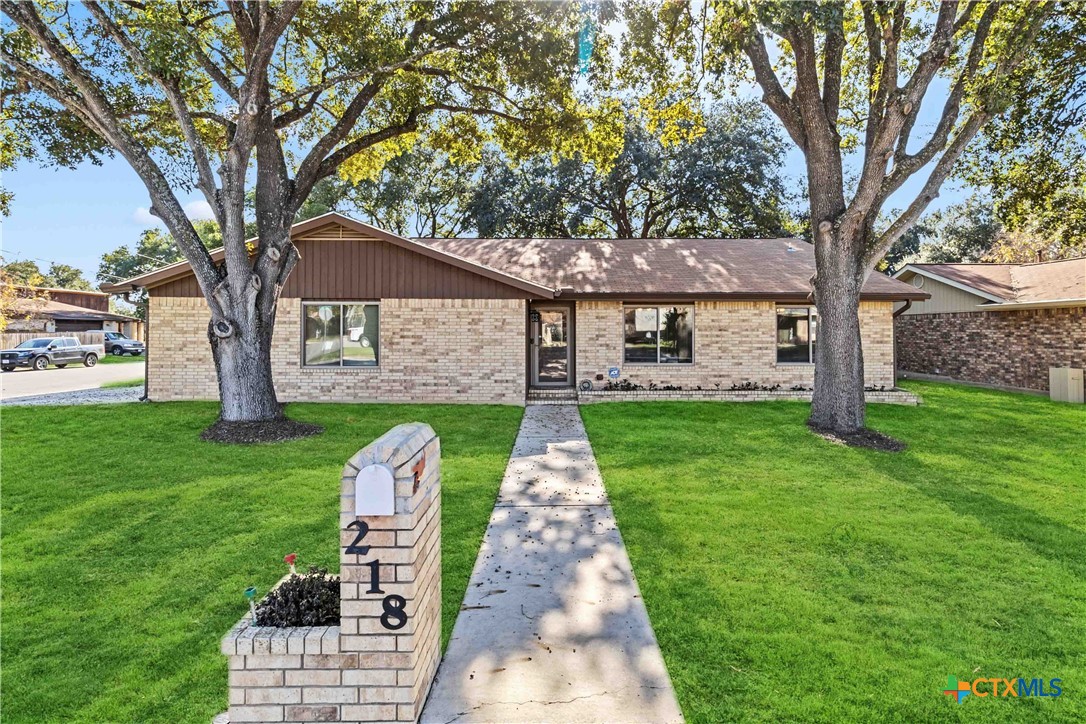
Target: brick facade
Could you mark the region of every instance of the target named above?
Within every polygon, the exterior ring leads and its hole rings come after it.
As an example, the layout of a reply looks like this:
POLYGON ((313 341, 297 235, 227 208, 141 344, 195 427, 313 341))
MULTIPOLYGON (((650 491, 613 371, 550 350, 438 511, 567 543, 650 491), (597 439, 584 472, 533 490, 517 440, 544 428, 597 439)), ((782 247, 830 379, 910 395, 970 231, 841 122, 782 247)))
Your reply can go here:
MULTIPOLYGON (((402 402, 455 402, 523 404, 526 381, 526 301, 494 299, 385 299, 380 302, 380 365, 373 368, 308 368, 301 366, 301 299, 285 298, 279 301, 272 359, 276 389, 281 401, 402 402)), ((689 365, 636 365, 623 363, 623 306, 622 302, 577 301, 575 320, 576 382, 605 375, 611 366, 619 366, 622 377, 636 383, 712 388, 746 382, 768 385, 813 387, 814 364, 777 364, 776 359, 776 303, 768 301, 731 302, 701 301, 694 303, 694 363, 689 365)), ((165 297, 152 295, 148 378, 150 399, 157 401, 218 398, 217 384, 206 333, 208 310, 202 297, 165 297)), ((891 388, 894 384, 892 303, 864 301, 860 307, 866 384, 891 388)))
MULTIPOLYGON (((725 389, 736 383, 750 382, 770 386, 778 384, 785 388, 797 385, 814 386, 814 364, 777 364, 776 359, 776 303, 769 301, 701 301, 694 303, 694 348, 692 364, 624 364, 623 302, 582 301, 576 305, 576 369, 578 381, 587 379, 599 386, 596 375, 606 375, 611 366, 620 367, 621 377, 637 384, 680 385, 687 389, 698 387, 714 388, 718 382, 725 389)), ((892 302, 863 302, 860 306, 861 335, 863 340, 866 385, 893 387, 894 383, 892 302)))
POLYGON ((1048 390, 1050 367, 1086 367, 1086 307, 1070 308, 904 315, 895 320, 895 338, 899 368, 903 371, 944 376, 962 380, 1036 390, 1048 390))
MULTIPOLYGON (((271 359, 276 389, 280 401, 407 402, 457 402, 523 404, 525 387, 526 301, 516 299, 385 299, 380 302, 380 365, 372 368, 306 368, 301 365, 301 299, 285 298, 279 300, 271 359)), ((216 375, 207 338, 208 309, 202 297, 165 297, 150 295, 148 378, 150 400, 161 401, 218 398, 216 375)))

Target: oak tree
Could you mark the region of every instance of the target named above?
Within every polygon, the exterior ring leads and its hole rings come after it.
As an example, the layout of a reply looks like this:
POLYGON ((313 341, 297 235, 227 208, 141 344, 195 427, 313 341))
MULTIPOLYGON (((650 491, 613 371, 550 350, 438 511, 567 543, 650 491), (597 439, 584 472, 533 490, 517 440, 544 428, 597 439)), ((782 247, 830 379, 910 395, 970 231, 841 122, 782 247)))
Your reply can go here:
POLYGON ((585 120, 574 91, 577 32, 584 20, 580 3, 419 1, 391 0, 235 2, 130 0, 110 3, 0 2, 6 22, 0 39, 5 123, 15 132, 4 136, 6 158, 12 151, 67 166, 116 154, 126 160, 148 189, 152 213, 160 218, 190 266, 210 308, 208 335, 218 376, 222 421, 275 421, 282 417, 271 379, 270 348, 280 290, 299 258, 288 231, 314 184, 345 169, 365 174, 409 146, 418 131, 436 129, 465 138, 487 135, 524 153, 538 144, 569 143, 585 120), (223 239, 224 261, 216 264, 182 208, 181 197, 197 189, 212 209, 223 239), (250 249, 246 244, 246 195, 250 195, 260 244, 250 249))
POLYGON ((694 237, 760 237, 784 235, 789 224, 788 195, 782 174, 784 143, 766 111, 755 102, 720 103, 706 110, 692 130, 670 144, 633 112, 626 119, 622 150, 605 167, 579 158, 556 158, 548 153, 514 165, 497 155, 489 157, 470 204, 470 217, 480 236, 496 237, 526 236, 632 238, 694 237))
POLYGON ((811 426, 849 435, 862 431, 865 421, 863 361, 858 310, 861 286, 888 249, 917 222, 978 132, 1005 111, 1026 88, 1025 60, 1046 55, 1036 50, 1042 38, 1062 39, 1080 8, 1075 3, 968 0, 943 2, 737 2, 709 0, 702 2, 635 2, 627 6, 629 48, 626 77, 647 89, 645 98, 657 97, 659 107, 676 114, 663 100, 707 76, 726 80, 736 72, 746 74, 804 157, 816 269, 811 285, 820 320, 811 426), (892 197, 902 210, 881 224, 883 208, 892 197), (935 115, 930 123, 922 113, 926 105, 935 115))

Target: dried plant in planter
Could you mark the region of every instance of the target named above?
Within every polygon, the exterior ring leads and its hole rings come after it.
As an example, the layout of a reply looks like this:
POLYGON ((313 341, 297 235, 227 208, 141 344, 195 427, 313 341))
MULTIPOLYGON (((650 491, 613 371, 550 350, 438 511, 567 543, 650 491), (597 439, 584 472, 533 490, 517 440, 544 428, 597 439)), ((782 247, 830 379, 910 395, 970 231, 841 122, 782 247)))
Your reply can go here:
POLYGON ((340 624, 340 581, 338 576, 330 574, 326 569, 311 566, 305 574, 293 574, 256 606, 256 626, 285 627, 318 626, 336 625, 340 624))

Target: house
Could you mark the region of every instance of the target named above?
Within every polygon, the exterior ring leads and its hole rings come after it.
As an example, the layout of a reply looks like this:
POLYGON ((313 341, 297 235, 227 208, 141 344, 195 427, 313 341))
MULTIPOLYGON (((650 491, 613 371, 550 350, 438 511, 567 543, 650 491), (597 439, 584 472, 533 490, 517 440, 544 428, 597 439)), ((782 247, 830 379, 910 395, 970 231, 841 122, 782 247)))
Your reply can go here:
MULTIPOLYGON (((579 384, 599 389, 615 376, 631 384, 726 390, 734 384, 810 388, 814 380, 813 350, 817 340, 817 312, 810 303, 810 279, 814 271, 813 248, 803 241, 784 239, 742 240, 706 239, 627 240, 573 239, 407 239, 333 212, 295 225, 291 236, 302 257, 282 289, 271 355, 277 392, 283 401, 452 401, 523 404, 530 389, 572 390, 579 384)), ((145 287, 149 296, 149 396, 153 401, 218 397, 215 373, 207 340, 208 309, 189 264, 182 262, 106 287, 113 294, 145 287)), ((897 301, 926 299, 927 293, 883 275, 873 275, 864 287, 860 309, 867 384, 892 389, 894 377, 892 306, 897 301)))
POLYGON ((930 294, 929 300, 912 302, 896 319, 895 339, 898 368, 904 373, 923 374, 1006 387, 1040 391, 1049 390, 1049 367, 1086 367, 1086 257, 1068 260, 1019 264, 910 264, 894 274, 896 278, 930 294))
POLYGON ((58 333, 103 332, 107 331, 122 332, 135 339, 140 339, 142 322, 139 318, 109 312, 109 297, 107 293, 84 290, 63 289, 19 286, 12 285, 17 290, 18 298, 14 300, 9 311, 10 318, 5 331, 9 333, 58 333))

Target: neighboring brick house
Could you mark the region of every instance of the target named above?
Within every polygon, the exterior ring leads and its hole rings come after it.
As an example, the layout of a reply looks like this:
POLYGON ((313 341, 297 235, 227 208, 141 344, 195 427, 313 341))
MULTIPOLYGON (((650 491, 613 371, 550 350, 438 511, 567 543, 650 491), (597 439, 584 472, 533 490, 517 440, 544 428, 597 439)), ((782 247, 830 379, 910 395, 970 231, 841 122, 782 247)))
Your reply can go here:
POLYGON ((893 276, 931 294, 929 299, 898 310, 895 327, 895 340, 898 369, 903 373, 919 373, 1000 386, 1041 391, 1048 391, 1050 367, 1086 368, 1086 258, 1022 264, 909 264, 893 276))
MULTIPOLYGON (((335 213, 298 223, 291 232, 302 258, 285 284, 278 307, 272 357, 277 392, 283 401, 454 401, 523 404, 530 389, 572 389, 581 382, 603 387, 612 367, 632 383, 727 389, 737 383, 813 386, 817 312, 810 303, 810 279, 814 270, 813 247, 799 240, 406 239, 335 213)), ((115 294, 143 287, 149 291, 149 397, 153 400, 216 398, 217 386, 207 336, 208 310, 188 263, 179 263, 105 288, 115 294)), ((864 287, 860 308, 867 385, 890 387, 894 384, 892 303, 926 298, 927 293, 882 275, 873 275, 864 287)))

